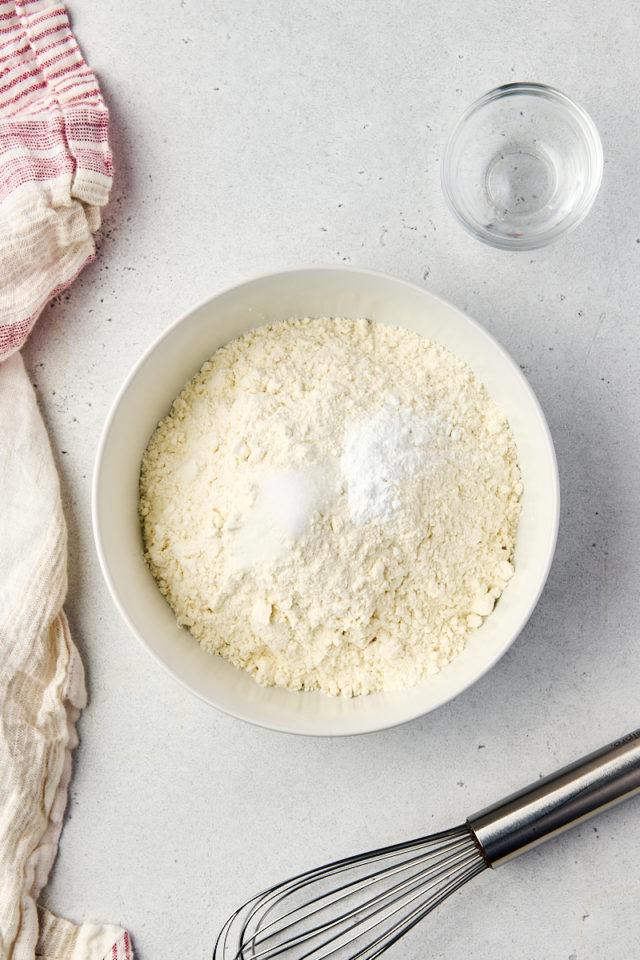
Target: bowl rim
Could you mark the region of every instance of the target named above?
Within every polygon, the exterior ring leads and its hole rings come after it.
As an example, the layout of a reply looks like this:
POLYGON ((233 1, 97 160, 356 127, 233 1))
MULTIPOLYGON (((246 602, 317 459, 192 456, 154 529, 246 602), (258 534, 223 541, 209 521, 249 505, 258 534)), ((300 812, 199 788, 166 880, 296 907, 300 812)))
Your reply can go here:
POLYGON ((557 457, 547 420, 533 388, 506 350, 481 323, 445 298, 415 283, 381 271, 341 264, 313 264, 261 273, 219 289, 182 313, 154 338, 130 369, 110 405, 96 446, 91 487, 91 510, 93 538, 102 574, 116 608, 129 630, 162 669, 185 689, 218 711, 258 727, 286 734, 317 737, 358 736, 393 728, 425 716, 459 696, 475 684, 497 664, 521 633, 536 607, 546 583, 556 550, 560 516, 560 487, 557 457), (102 535, 99 496, 102 463, 110 432, 123 398, 152 353, 183 323, 192 315, 239 288, 306 272, 320 273, 327 272, 376 278, 383 282, 403 286, 442 305, 446 310, 455 312, 480 333, 513 371, 527 394, 534 410, 549 453, 550 479, 549 498, 550 536, 545 561, 538 571, 538 578, 527 605, 520 614, 517 627, 508 641, 483 662, 482 667, 452 692, 445 691, 428 706, 419 706, 398 719, 365 724, 361 727, 342 731, 298 728, 294 723, 276 723, 251 716, 240 707, 231 709, 215 702, 195 688, 185 678, 174 671, 137 627, 121 599, 106 556, 102 535))
POLYGON ((601 186, 604 169, 604 157, 602 143, 598 130, 589 113, 579 104, 554 86, 534 81, 523 81, 504 84, 491 89, 471 103, 457 120, 447 139, 441 165, 441 186, 447 205, 457 220, 470 235, 496 248, 514 251, 525 251, 542 247, 575 228, 584 220, 592 208, 601 186), (577 205, 559 222, 549 229, 528 236, 512 237, 494 233, 486 229, 477 220, 472 220, 463 212, 453 188, 452 163, 459 139, 469 119, 493 102, 521 94, 537 97, 559 104, 576 118, 590 156, 592 173, 588 180, 588 186, 577 205))

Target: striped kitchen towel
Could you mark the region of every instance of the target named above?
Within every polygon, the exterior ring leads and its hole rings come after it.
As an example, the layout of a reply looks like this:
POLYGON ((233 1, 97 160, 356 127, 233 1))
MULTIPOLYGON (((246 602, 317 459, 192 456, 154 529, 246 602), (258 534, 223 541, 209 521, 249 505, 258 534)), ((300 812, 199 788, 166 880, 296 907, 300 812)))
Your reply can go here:
POLYGON ((18 351, 48 299, 68 285, 95 252, 93 233, 100 221, 100 208, 108 199, 112 176, 107 112, 94 77, 80 54, 63 6, 44 0, 0 0, 0 489, 2 496, 0 519, 0 958, 10 960, 129 960, 133 957, 129 933, 117 926, 71 923, 36 905, 56 856, 71 774, 71 751, 77 742, 76 723, 86 699, 83 668, 62 608, 67 586, 67 536, 56 469, 35 394, 18 351))
POLYGON ((45 0, 0 0, 0 274, 0 361, 21 347, 45 303, 68 285, 95 253, 93 234, 100 224, 100 209, 107 201, 113 176, 108 139, 108 115, 96 79, 81 55, 63 5, 45 0))

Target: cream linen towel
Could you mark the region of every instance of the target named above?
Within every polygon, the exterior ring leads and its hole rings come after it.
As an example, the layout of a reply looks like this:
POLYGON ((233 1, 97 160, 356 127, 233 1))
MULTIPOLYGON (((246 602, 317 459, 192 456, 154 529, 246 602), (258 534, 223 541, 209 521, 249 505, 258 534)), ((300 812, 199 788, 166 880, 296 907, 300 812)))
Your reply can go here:
POLYGON ((57 474, 33 390, 18 351, 47 300, 66 287, 95 252, 93 236, 111 185, 111 159, 107 137, 108 115, 95 79, 81 56, 63 6, 48 0, 0 0, 0 361, 0 560, 0 960, 131 960, 130 935, 119 927, 69 923, 36 905, 55 859, 71 773, 71 752, 77 741, 75 724, 86 699, 83 670, 62 607, 67 587, 66 535, 57 474))
POLYGON ((45 429, 20 354, 16 354, 0 365, 0 473, 3 505, 0 522, 0 957, 12 960, 33 960, 34 956, 70 960, 102 960, 107 956, 121 960, 132 957, 128 934, 117 927, 88 925, 77 927, 35 907, 55 858, 71 772, 71 751, 77 742, 75 723, 86 700, 83 669, 62 608, 67 587, 66 560, 67 539, 57 475, 45 429))

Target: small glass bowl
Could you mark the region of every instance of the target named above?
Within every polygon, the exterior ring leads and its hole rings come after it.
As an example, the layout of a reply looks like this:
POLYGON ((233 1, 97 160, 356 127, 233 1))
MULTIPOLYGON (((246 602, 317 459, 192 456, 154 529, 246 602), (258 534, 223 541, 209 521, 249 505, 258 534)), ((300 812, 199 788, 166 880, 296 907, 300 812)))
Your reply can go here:
POLYGON ((545 245, 581 222, 591 207, 599 189, 603 167, 602 145, 596 127, 587 113, 559 90, 536 83, 511 83, 490 91, 470 106, 459 120, 447 144, 442 165, 442 187, 446 199, 457 219, 476 238, 501 249, 526 250, 545 245))

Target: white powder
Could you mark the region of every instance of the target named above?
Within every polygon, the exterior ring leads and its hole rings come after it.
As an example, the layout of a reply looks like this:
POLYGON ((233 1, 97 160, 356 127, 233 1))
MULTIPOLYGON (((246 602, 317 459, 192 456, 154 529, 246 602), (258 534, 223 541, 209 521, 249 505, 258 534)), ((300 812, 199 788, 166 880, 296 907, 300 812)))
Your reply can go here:
POLYGON ((329 484, 325 471, 307 469, 265 473, 257 479, 254 502, 247 510, 243 520, 239 525, 236 543, 230 552, 229 562, 238 569, 245 568, 257 563, 267 563, 283 555, 292 544, 307 532, 313 513, 327 502, 329 495, 329 484))
POLYGON ((405 330, 360 320, 306 318, 259 328, 220 349, 185 388, 153 436, 142 462, 140 509, 148 562, 177 617, 205 647, 249 671, 260 683, 349 695, 408 686, 437 671, 462 649, 471 631, 489 614, 511 575, 521 487, 515 447, 507 422, 465 364, 439 346, 405 330))
POLYGON ((405 477, 420 470, 425 464, 429 452, 425 448, 433 438, 433 432, 427 423, 416 418, 409 409, 385 407, 374 415, 354 422, 348 426, 344 438, 340 466, 347 484, 350 513, 355 522, 362 523, 369 519, 387 520, 403 506, 401 482, 405 477))

